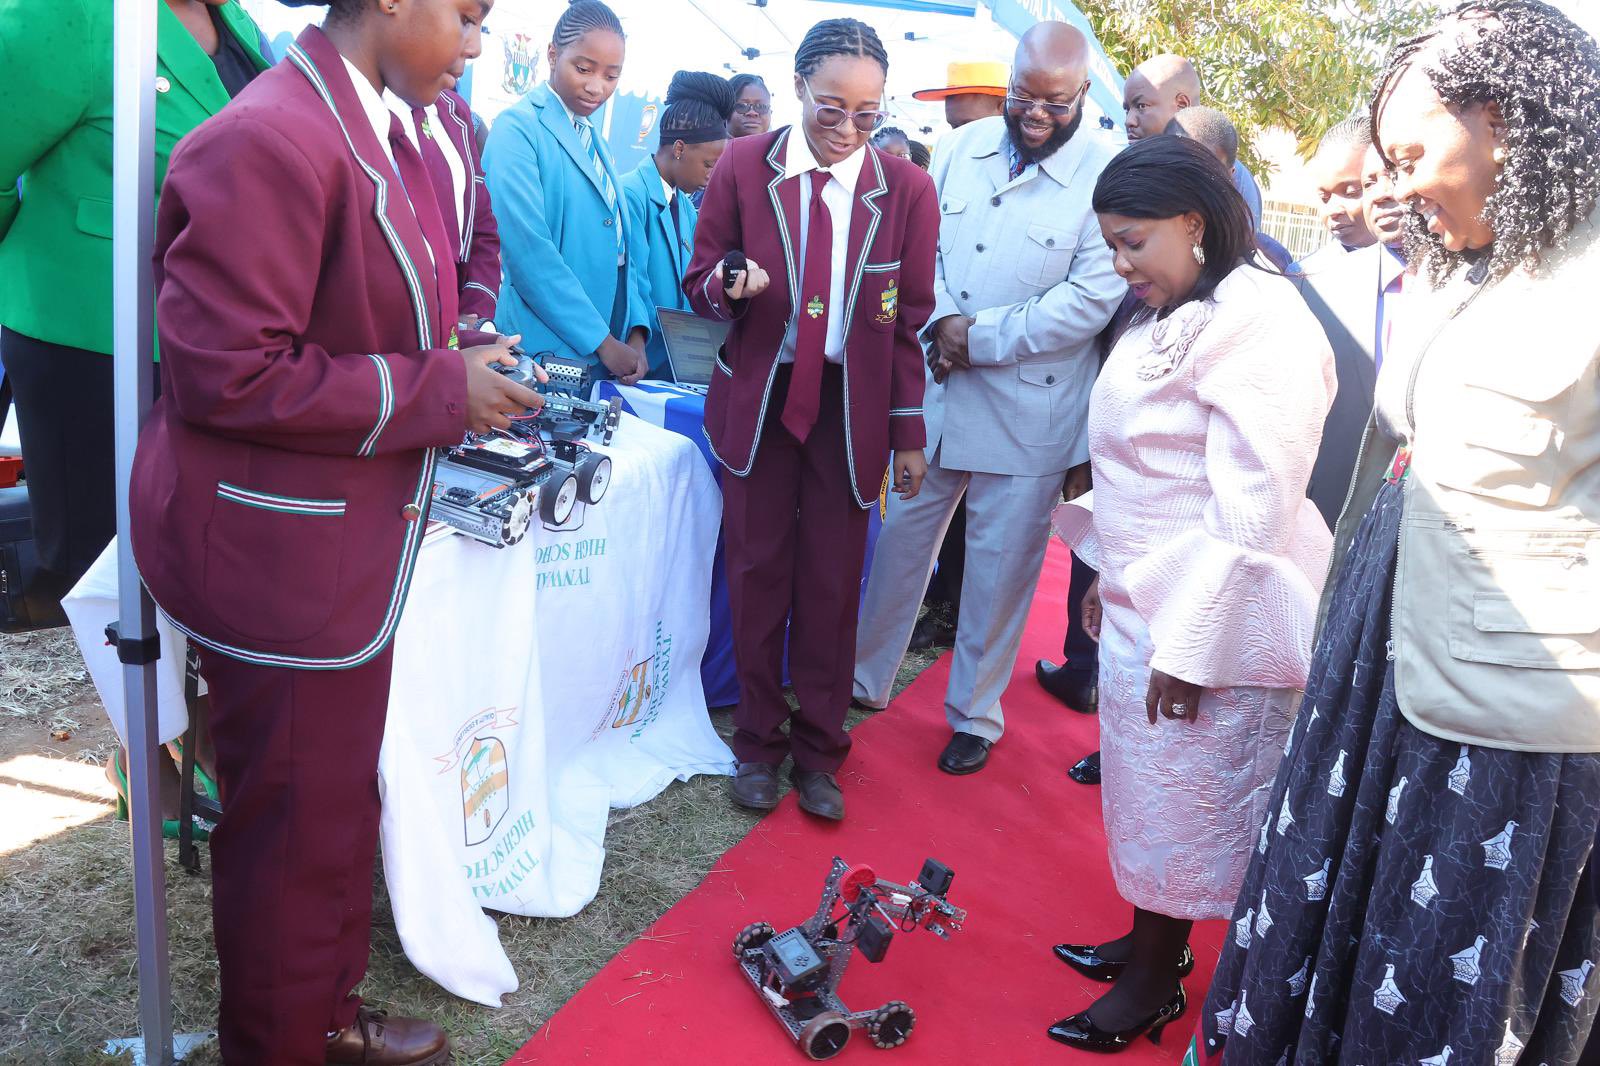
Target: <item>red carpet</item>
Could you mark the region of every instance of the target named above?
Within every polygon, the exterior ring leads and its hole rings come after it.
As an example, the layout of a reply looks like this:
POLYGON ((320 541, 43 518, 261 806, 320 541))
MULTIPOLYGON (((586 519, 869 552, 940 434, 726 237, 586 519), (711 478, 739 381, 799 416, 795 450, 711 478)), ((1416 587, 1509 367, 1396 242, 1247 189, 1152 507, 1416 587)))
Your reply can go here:
MULTIPOLYGON (((1098 789, 1077 785, 1064 774, 1068 766, 1097 745, 1096 718, 1067 711, 1039 689, 1032 675, 1036 658, 1059 659, 1071 555, 1053 543, 1005 703, 1008 731, 980 774, 959 778, 937 772, 934 761, 950 735, 942 712, 949 657, 924 672, 887 710, 857 728, 851 758, 841 779, 850 815, 842 825, 823 824, 798 811, 792 795, 719 861, 700 886, 664 915, 643 938, 626 947, 512 1058, 515 1064, 782 1064, 807 1062, 737 970, 730 944, 743 925, 765 919, 781 931, 814 912, 832 855, 873 866, 879 876, 904 883, 914 880, 924 858, 937 857, 956 871, 949 899, 970 912, 965 930, 946 943, 923 930, 897 935, 881 965, 853 958, 839 992, 856 1011, 901 998, 917 1012, 915 1032, 901 1048, 880 1052, 861 1030, 832 1062, 884 1066, 1005 1066, 1103 1060, 1062 1047, 1044 1036, 1049 1023, 1088 1004, 1101 989, 1054 959, 1049 947, 1060 940, 1099 941, 1127 931, 1132 911, 1117 895, 1108 870, 1098 789)), ((1118 1060, 1130 1063, 1179 1062, 1215 962, 1225 923, 1213 922, 1195 930, 1198 967, 1188 982, 1191 1011, 1168 1031, 1160 1048, 1142 1040, 1118 1060)))

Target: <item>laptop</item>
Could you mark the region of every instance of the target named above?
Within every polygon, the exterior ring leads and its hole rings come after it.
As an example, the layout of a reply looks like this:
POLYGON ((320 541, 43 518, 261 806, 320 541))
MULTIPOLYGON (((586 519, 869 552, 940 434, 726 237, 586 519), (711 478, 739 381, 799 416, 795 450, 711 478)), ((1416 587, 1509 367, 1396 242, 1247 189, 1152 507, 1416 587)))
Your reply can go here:
POLYGON ((692 313, 668 308, 657 308, 658 320, 667 358, 667 368, 672 382, 696 392, 705 393, 709 388, 719 351, 730 329, 730 324, 702 318, 692 313))

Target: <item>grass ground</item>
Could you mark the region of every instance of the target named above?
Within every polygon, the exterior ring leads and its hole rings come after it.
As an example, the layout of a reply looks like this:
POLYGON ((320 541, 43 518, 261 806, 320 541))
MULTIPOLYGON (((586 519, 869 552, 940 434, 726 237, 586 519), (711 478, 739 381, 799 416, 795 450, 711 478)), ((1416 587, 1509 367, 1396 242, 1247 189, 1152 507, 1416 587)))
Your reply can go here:
MULTIPOLYGON (((128 825, 112 818, 112 793, 98 769, 116 744, 67 630, 0 638, 0 812, 0 962, 0 1063, 61 1066, 123 1061, 100 1052, 106 1040, 137 1033, 137 992, 128 825)), ((380 875, 376 875, 372 961, 361 994, 395 1013, 434 1017, 451 1033, 460 1066, 500 1064, 615 954, 694 887, 757 818, 728 804, 724 778, 702 778, 674 784, 656 800, 634 810, 613 812, 607 837, 607 857, 598 896, 588 908, 569 920, 499 917, 501 940, 523 984, 497 1011, 452 997, 411 968, 401 949, 380 875)), ((203 1031, 213 1027, 218 975, 210 932, 209 880, 178 868, 175 844, 169 844, 167 870, 174 1012, 177 1032, 203 1031)), ((896 693, 932 661, 933 655, 911 655, 903 665, 896 693)), ((213 1043, 184 1060, 198 1065, 220 1062, 213 1043)), ((724 736, 732 732, 728 713, 715 712, 712 720, 724 736)))

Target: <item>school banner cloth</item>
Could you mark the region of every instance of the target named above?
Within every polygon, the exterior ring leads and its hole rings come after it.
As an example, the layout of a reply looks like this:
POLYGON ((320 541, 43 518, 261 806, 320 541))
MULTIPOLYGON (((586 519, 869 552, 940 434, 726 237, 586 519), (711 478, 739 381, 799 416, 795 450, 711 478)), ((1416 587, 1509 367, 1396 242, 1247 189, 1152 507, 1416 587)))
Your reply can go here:
MULTIPOLYGON (((710 724, 698 669, 707 640, 710 579, 720 517, 720 493, 699 451, 685 438, 626 415, 608 452, 614 463, 611 488, 599 505, 578 507, 561 529, 534 527, 520 544, 497 550, 436 527, 424 546, 397 636, 389 716, 380 761, 383 862, 397 926, 408 957, 419 970, 456 995, 492 1006, 519 985, 487 910, 534 916, 571 916, 594 898, 600 881, 608 810, 645 803, 673 781, 702 773, 731 774, 733 757, 710 724)), ((125 735, 119 663, 102 634, 116 613, 115 552, 110 548, 64 603, 111 722, 125 735)), ((162 620, 158 715, 163 739, 184 729, 182 637, 162 620)))

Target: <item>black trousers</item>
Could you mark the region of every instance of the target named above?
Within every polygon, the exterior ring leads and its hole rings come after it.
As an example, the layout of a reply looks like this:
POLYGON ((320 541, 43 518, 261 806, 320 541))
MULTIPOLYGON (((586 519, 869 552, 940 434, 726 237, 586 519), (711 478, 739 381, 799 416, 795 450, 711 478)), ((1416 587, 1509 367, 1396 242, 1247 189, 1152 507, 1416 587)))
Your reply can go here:
POLYGON ((1072 558, 1069 588, 1067 629, 1063 647, 1063 653, 1066 666, 1074 672, 1098 673, 1098 646, 1083 627, 1081 607, 1089 587, 1098 576, 1097 572, 1075 554, 1072 558))
POLYGON ((34 585, 27 591, 31 601, 55 605, 67 594, 116 534, 113 361, 111 356, 37 340, 4 328, 0 333, 0 354, 20 422, 21 444, 39 568, 34 585))

